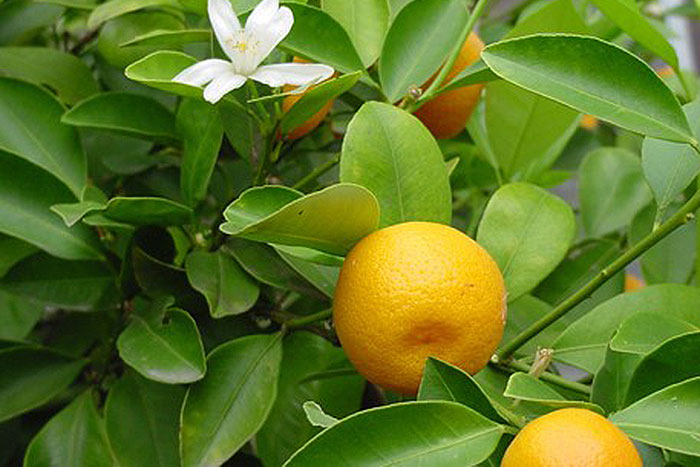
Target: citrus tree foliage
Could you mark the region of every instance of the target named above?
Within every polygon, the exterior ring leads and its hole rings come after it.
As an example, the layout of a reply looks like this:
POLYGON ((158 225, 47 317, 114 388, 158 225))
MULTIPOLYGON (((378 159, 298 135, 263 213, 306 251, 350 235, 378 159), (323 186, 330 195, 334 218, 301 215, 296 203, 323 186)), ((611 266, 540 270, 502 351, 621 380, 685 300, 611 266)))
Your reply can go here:
MULTIPOLYGON (((677 16, 699 17, 693 1, 673 10, 625 0, 529 0, 489 10, 487 1, 439 0, 299 0, 287 3, 294 25, 269 55, 259 54, 229 93, 214 80, 205 93, 183 70, 203 60, 228 59, 232 46, 214 36, 206 0, 0 0, 0 453, 0 464, 33 466, 368 465, 497 465, 513 435, 531 419, 562 407, 581 407, 604 415, 634 440, 647 465, 697 465, 700 460, 700 303, 695 212, 700 203, 695 180, 700 170, 700 108, 698 75, 682 69, 661 20, 677 16), (417 397, 400 397, 366 382, 352 367, 336 339, 329 310, 343 258, 357 241, 378 228, 413 220, 449 223, 476 239, 500 265, 508 292, 508 316, 503 342, 490 364, 473 376, 437 359, 428 359, 417 397), (438 141, 413 113, 436 97, 468 85, 485 87, 458 136, 438 141), (315 86, 298 95, 263 71, 295 58, 316 64, 315 86), (470 66, 448 74, 467 35, 476 29, 486 45, 470 66), (646 288, 625 292, 625 267, 637 259, 646 288)), ((258 1, 230 0, 242 26, 258 1)))

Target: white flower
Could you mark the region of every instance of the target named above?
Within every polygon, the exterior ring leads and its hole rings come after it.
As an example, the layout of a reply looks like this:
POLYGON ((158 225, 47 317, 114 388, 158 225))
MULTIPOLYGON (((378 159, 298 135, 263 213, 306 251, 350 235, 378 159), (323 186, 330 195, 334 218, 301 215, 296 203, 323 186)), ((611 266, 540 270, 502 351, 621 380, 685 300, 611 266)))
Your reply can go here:
POLYGON ((194 86, 202 86, 209 83, 204 89, 203 98, 209 102, 216 103, 227 93, 241 87, 249 78, 272 87, 278 87, 286 84, 300 86, 299 93, 309 86, 330 78, 334 72, 333 68, 319 64, 297 63, 286 63, 262 66, 259 65, 287 35, 291 30, 294 20, 291 10, 286 7, 279 7, 279 0, 262 0, 252 12, 242 29, 229 0, 208 0, 208 13, 215 35, 223 50, 231 61, 219 59, 210 59, 199 62, 187 68, 174 77, 171 81, 194 86))

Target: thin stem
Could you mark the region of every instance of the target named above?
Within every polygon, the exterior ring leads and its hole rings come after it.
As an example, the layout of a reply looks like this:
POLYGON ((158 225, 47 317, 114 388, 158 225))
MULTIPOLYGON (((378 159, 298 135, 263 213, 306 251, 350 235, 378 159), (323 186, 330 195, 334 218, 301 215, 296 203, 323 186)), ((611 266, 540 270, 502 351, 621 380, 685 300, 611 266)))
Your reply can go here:
POLYGON ((698 190, 675 214, 639 242, 616 259, 596 275, 586 284, 576 292, 557 306, 550 312, 523 331, 501 349, 495 356, 496 362, 504 362, 516 351, 540 332, 571 310, 583 301, 618 272, 650 248, 681 226, 693 219, 694 213, 700 206, 700 190, 698 190))
MULTIPOLYGON (((270 115, 265 108, 262 102, 256 99, 255 104, 261 117, 265 119, 269 123, 273 123, 270 115)), ((259 94, 256 86, 252 80, 247 80, 248 87, 249 87, 252 98, 252 100, 259 98, 259 94)))
POLYGON ((311 172, 304 177, 295 184, 291 187, 298 190, 301 190, 334 167, 340 160, 340 152, 322 164, 318 166, 311 172))
MULTIPOLYGON (((576 392, 586 395, 591 395, 591 387, 587 385, 578 382, 572 381, 552 373, 545 371, 540 374, 539 379, 576 392)), ((530 369, 530 366, 524 363, 516 361, 510 361, 501 365, 512 370, 528 373, 530 369)))
POLYGON ((489 1, 490 0, 478 0, 464 28, 461 33, 458 41, 445 64, 441 68, 436 78, 417 101, 408 106, 407 111, 411 113, 415 112, 423 104, 433 98, 437 91, 442 85, 457 59, 460 53, 464 43, 473 29, 477 21, 483 13, 489 1))
POLYGON ((282 140, 276 142, 271 150, 266 152, 263 156, 258 165, 255 178, 252 186, 258 186, 263 185, 267 176, 268 172, 267 168, 270 162, 273 162, 277 160, 282 146, 282 140))
POLYGON ((316 313, 305 316, 298 318, 292 319, 284 323, 287 328, 296 328, 305 326, 316 323, 316 322, 325 320, 332 316, 332 308, 329 308, 316 313))

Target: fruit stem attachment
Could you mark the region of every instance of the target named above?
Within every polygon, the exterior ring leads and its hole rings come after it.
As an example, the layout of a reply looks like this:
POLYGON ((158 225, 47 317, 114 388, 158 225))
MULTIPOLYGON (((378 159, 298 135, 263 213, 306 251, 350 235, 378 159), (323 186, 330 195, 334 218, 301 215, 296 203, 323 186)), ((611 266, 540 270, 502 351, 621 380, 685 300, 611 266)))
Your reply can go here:
POLYGON ((319 312, 305 316, 288 320, 284 324, 285 327, 290 329, 297 328, 309 325, 330 318, 332 315, 332 308, 328 308, 319 312))
MULTIPOLYGON (((563 388, 567 389, 586 395, 591 395, 591 386, 569 380, 560 376, 547 371, 542 371, 537 378, 563 388)), ((518 361, 512 360, 510 361, 496 364, 507 369, 513 370, 526 373, 529 373, 531 368, 530 365, 518 361)))
POLYGON ((301 190, 331 169, 340 162, 340 153, 338 153, 317 167, 311 172, 305 176, 291 187, 295 189, 301 190))
POLYGON ((458 41, 453 50, 439 72, 436 78, 421 96, 415 102, 408 106, 406 110, 410 113, 413 113, 425 103, 433 98, 442 85, 457 59, 463 46, 469 35, 473 30, 477 20, 481 17, 489 1, 490 0, 477 0, 477 2, 464 28, 461 33, 458 41))
POLYGON ((571 310, 583 301, 618 272, 665 237, 694 218, 694 213, 700 206, 700 190, 697 190, 693 196, 670 218, 602 270, 587 283, 572 295, 558 305, 550 312, 517 335, 514 339, 505 345, 496 355, 498 363, 505 363, 513 353, 544 329, 571 310))

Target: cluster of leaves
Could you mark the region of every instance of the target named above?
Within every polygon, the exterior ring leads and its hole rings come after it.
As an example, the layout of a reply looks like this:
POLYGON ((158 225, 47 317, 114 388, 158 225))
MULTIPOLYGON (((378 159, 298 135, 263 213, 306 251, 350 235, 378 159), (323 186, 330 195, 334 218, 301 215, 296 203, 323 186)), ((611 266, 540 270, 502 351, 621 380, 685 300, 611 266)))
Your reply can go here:
MULTIPOLYGON (((697 286, 695 210, 699 203, 693 181, 700 170, 698 77, 679 68, 677 55, 660 31, 664 15, 698 15, 692 7, 647 15, 631 0, 541 0, 482 18, 480 33, 489 45, 480 60, 439 90, 486 82, 485 96, 461 136, 438 143, 417 119, 397 105, 411 87, 426 81, 448 59, 471 20, 464 0, 327 0, 289 3, 296 24, 277 52, 332 65, 341 75, 311 90, 286 113, 279 111, 283 94, 251 83, 213 106, 201 100, 201 90, 170 81, 179 71, 200 59, 220 54, 207 23, 205 0, 0 0, 0 434, 0 462, 33 465, 209 465, 260 462, 264 465, 358 465, 367 464, 496 465, 516 430, 534 417, 563 406, 584 407, 606 415, 636 441, 648 465, 700 464, 700 290, 697 286), (356 241, 377 228, 410 220, 450 223, 476 237, 500 265, 508 288, 509 310, 504 346, 535 323, 538 332, 510 357, 471 376, 441 361, 429 359, 417 401, 402 401, 365 382, 350 366, 326 320, 342 258, 356 241), (602 269, 625 250, 630 260, 639 255, 647 289, 623 294, 624 273, 602 269), (332 116, 306 139, 290 142, 285 136, 336 97, 332 116), (596 279, 591 295, 546 329, 536 323, 596 279), (553 348, 554 364, 542 374, 527 374, 537 347, 553 348), (576 209, 547 188, 565 189, 578 180, 576 209), (657 57, 675 71, 662 80, 645 62, 657 57), (594 130, 580 129, 581 111, 603 119, 594 130)), ((233 0, 236 12, 244 16, 257 1, 233 0)))

